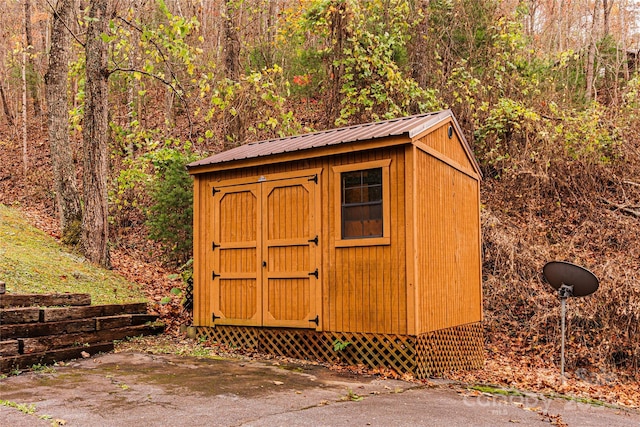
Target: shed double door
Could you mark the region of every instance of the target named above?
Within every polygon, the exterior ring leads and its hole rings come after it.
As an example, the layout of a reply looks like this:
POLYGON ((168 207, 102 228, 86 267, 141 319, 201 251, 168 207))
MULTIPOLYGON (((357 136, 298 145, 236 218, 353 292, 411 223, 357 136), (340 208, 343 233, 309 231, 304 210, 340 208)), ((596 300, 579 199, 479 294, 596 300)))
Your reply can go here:
POLYGON ((319 328, 318 312, 320 308, 319 271, 319 220, 316 213, 319 209, 318 178, 301 177, 234 185, 220 185, 212 187, 213 199, 213 239, 210 263, 212 267, 211 286, 213 325, 275 326, 311 328, 319 328))

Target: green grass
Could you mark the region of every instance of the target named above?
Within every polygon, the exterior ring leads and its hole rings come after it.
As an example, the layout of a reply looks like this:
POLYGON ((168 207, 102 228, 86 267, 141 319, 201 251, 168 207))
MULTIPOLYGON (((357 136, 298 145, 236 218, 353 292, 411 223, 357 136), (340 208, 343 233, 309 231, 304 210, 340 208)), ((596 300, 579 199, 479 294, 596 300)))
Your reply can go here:
POLYGON ((485 385, 474 385, 468 388, 477 391, 484 393, 506 396, 525 396, 525 394, 517 390, 510 389, 506 389, 485 385))
POLYGON ((87 293, 91 295, 92 304, 106 304, 145 301, 144 294, 138 285, 130 282, 115 272, 100 268, 92 264, 79 255, 74 253, 43 232, 28 224, 19 212, 0 203, 0 281, 6 282, 7 293, 87 293))

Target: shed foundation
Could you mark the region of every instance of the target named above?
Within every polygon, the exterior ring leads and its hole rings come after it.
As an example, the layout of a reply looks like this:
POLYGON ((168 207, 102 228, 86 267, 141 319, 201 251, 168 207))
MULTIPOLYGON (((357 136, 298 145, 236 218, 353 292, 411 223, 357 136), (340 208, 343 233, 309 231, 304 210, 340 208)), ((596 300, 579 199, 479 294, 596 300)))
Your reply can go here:
POLYGON ((410 373, 419 379, 441 374, 448 371, 480 369, 484 363, 483 346, 483 333, 481 323, 477 322, 434 331, 416 336, 406 335, 319 331, 296 329, 231 326, 196 327, 196 337, 235 347, 250 349, 265 353, 288 357, 326 362, 339 362, 351 365, 364 365, 370 368, 387 367, 399 373, 410 373))

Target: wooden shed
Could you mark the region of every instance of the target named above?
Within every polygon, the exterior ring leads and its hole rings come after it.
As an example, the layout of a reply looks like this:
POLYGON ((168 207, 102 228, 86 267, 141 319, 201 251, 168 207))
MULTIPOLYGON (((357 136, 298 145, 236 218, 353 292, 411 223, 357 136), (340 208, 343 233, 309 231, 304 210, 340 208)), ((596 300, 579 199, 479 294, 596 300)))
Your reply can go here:
POLYGON ((376 367, 381 365, 422 377, 447 370, 473 368, 482 365, 482 321, 480 195, 481 171, 451 111, 444 111, 247 144, 187 165, 194 179, 194 325, 197 335, 235 346, 253 347, 262 351, 294 357, 344 361, 376 367))

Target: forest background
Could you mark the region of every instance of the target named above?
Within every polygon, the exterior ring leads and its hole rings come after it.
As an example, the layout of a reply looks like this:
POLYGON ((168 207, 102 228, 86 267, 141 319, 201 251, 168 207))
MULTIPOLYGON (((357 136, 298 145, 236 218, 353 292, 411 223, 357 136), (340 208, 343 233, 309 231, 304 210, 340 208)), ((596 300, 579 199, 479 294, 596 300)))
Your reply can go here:
MULTIPOLYGON (((597 385, 636 379, 640 353, 640 3, 632 0, 529 0, 525 1, 435 0, 130 0, 1 0, 0 48, 1 149, 0 191, 3 203, 20 207, 40 226, 97 263, 114 268, 147 285, 155 301, 164 298, 161 271, 176 271, 188 278, 191 255, 191 182, 183 167, 188 161, 248 142, 448 108, 453 110, 483 170, 482 199, 484 318, 488 361, 531 367, 548 367, 559 363, 560 312, 558 299, 541 277, 542 266, 549 260, 565 260, 588 267, 601 279, 601 288, 591 297, 569 301, 568 369, 597 385)), ((181 310, 163 308, 167 317, 181 310)))

